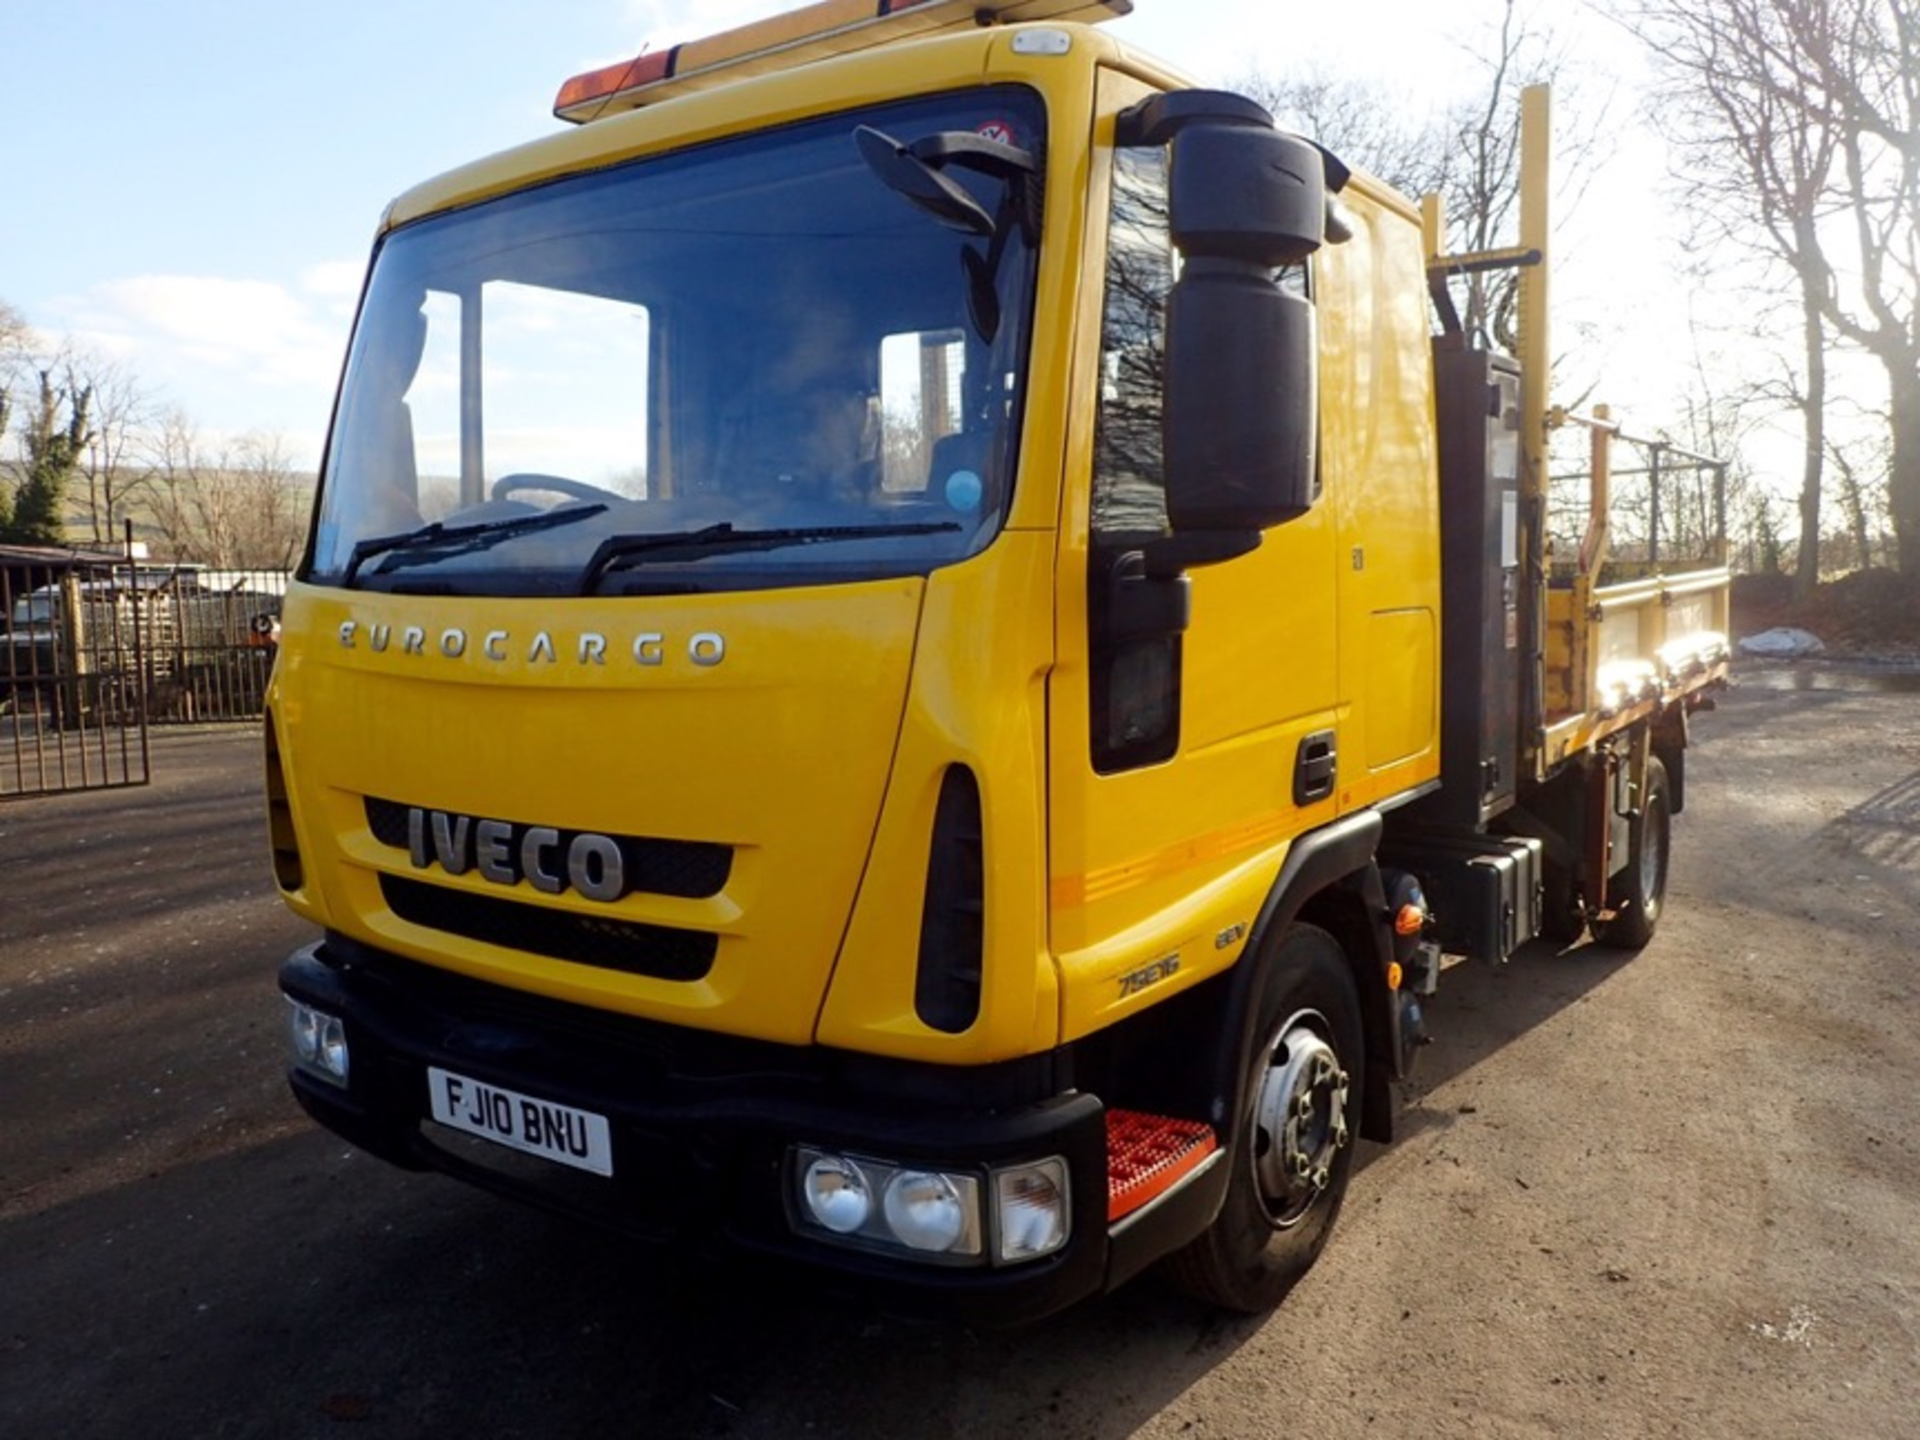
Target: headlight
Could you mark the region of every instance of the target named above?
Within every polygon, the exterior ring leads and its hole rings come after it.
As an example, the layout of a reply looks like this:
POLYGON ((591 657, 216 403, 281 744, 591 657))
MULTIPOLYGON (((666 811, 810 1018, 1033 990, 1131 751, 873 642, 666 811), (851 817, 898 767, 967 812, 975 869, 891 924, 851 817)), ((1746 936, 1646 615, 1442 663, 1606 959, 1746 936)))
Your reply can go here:
POLYGON ((350 1069, 349 1049, 343 1020, 288 997, 288 1023, 290 1044, 296 1064, 305 1071, 342 1088, 348 1084, 350 1069))
POLYGON ((1066 1246, 1071 1234, 1069 1174, 1066 1160, 1057 1156, 976 1173, 919 1168, 867 1156, 850 1156, 802 1145, 789 1152, 789 1169, 798 1202, 789 1207, 796 1229, 822 1241, 945 1264, 1019 1264, 1052 1255, 1066 1246), (991 1226, 983 1208, 991 1200, 991 1226))
POLYGON ((885 1199, 886 1220, 895 1237, 912 1249, 935 1252, 951 1252, 966 1233, 969 1217, 967 1207, 951 1177, 938 1173, 906 1171, 896 1174, 887 1187, 885 1199))
POLYGON ((811 1217, 828 1230, 843 1235, 857 1232, 866 1224, 873 1212, 872 1193, 864 1174, 856 1164, 841 1157, 821 1155, 808 1166, 802 1180, 803 1199, 811 1217))
POLYGON ((983 1257, 980 1178, 970 1174, 927 1171, 865 1156, 854 1157, 803 1146, 790 1151, 790 1172, 795 1178, 798 1204, 791 1209, 797 1228, 816 1237, 880 1251, 909 1252, 918 1258, 947 1263, 978 1263, 983 1257))

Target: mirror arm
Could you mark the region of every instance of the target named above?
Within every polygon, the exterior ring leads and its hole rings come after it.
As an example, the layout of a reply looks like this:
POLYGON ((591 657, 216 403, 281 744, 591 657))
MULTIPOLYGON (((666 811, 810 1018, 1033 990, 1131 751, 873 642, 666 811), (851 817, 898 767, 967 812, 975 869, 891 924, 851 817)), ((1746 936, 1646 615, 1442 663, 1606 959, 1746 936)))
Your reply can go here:
POLYGON ((1184 633, 1189 627, 1191 615, 1191 583, 1183 572, 1154 572, 1143 549, 1120 552, 1112 559, 1106 576, 1107 598, 1101 635, 1104 650, 1113 651, 1142 641, 1162 639, 1184 633))

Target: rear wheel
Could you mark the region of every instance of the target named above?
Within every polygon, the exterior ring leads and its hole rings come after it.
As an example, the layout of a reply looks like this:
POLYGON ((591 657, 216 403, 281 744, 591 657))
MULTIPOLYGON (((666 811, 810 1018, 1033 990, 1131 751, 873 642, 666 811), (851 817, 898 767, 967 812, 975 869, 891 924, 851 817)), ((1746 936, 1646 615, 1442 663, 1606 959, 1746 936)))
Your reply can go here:
POLYGON ((1165 1261, 1167 1278, 1190 1295, 1228 1309, 1254 1314, 1274 1307, 1315 1262, 1330 1234, 1349 1181, 1361 1110, 1363 1044, 1356 990, 1345 956, 1326 931, 1296 925, 1271 947, 1248 1022, 1253 1052, 1239 1108, 1240 1120, 1226 1160, 1231 1169, 1222 1209, 1210 1228, 1165 1261))
POLYGON ((1593 924, 1595 940, 1611 947, 1639 949, 1652 939, 1663 907, 1667 880, 1671 816, 1667 775, 1663 762, 1658 757, 1649 758, 1637 815, 1629 823, 1629 864, 1612 882, 1609 895, 1613 918, 1593 924))

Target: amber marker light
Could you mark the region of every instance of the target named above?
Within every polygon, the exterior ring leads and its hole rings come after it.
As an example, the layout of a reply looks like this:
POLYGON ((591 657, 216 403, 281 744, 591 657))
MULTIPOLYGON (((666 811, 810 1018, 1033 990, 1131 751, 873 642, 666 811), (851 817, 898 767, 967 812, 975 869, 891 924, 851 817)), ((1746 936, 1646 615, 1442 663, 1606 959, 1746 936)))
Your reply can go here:
POLYGON ((574 107, 606 99, 624 90, 656 82, 671 75, 676 48, 654 52, 574 76, 565 81, 555 101, 555 113, 560 114, 574 107))
MULTIPOLYGON (((949 0, 880 0, 877 9, 872 0, 818 0, 814 4, 715 34, 577 75, 565 81, 554 103, 556 117, 582 122, 597 117, 593 107, 682 75, 747 61, 764 62, 811 42, 826 43, 831 50, 864 48, 872 39, 861 40, 886 30, 886 17, 940 3, 971 21, 977 17, 949 0)), ((978 13, 992 18, 993 6, 982 6, 978 13)))

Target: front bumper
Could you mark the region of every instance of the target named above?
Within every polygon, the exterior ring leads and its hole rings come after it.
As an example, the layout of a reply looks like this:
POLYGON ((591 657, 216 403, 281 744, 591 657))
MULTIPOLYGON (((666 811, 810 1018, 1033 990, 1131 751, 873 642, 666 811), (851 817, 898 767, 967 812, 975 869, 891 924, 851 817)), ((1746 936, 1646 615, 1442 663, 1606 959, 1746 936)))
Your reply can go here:
POLYGON ((293 1092, 314 1119, 360 1147, 405 1168, 437 1170, 522 1201, 658 1242, 713 1239, 829 1272, 840 1284, 898 1312, 989 1324, 1017 1323, 1053 1312, 1112 1283, 1108 1240, 1105 1112, 1098 1098, 1073 1090, 1065 1052, 966 1071, 714 1036, 567 1005, 480 984, 331 936, 290 956, 279 974, 284 993, 345 1022, 352 1058, 350 1086, 342 1089, 295 1067, 290 1073, 293 1092), (950 1171, 1061 1156, 1068 1163, 1071 1234, 1065 1248, 1043 1259, 1005 1266, 928 1264, 821 1242, 795 1230, 786 1154, 795 1142, 950 1171), (613 1174, 604 1178, 528 1157, 439 1126, 430 1116, 427 1079, 430 1065, 604 1116, 611 1128, 613 1174))

